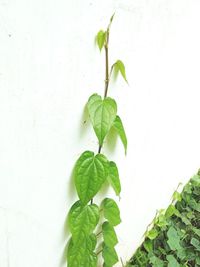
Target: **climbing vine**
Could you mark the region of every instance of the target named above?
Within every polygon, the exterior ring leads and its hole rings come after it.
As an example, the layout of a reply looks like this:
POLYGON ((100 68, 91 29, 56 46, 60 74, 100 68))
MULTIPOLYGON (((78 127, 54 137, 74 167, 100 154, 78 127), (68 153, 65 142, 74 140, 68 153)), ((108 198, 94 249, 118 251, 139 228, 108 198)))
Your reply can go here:
POLYGON ((168 208, 158 211, 152 222, 148 227, 145 233, 143 242, 133 255, 126 267, 143 267, 141 266, 150 267, 196 267, 200 266, 200 170, 198 174, 194 175, 184 187, 181 193, 177 190, 173 193, 172 200, 168 208))
POLYGON ((73 204, 68 214, 70 231, 72 236, 69 242, 67 257, 68 267, 97 267, 99 257, 103 257, 104 267, 111 267, 117 263, 119 259, 115 249, 118 239, 114 227, 121 223, 119 207, 113 199, 106 197, 99 206, 94 203, 94 198, 107 180, 110 185, 119 197, 121 190, 121 185, 117 166, 115 162, 108 160, 106 156, 101 153, 102 148, 106 137, 112 128, 117 132, 124 146, 125 154, 127 150, 127 139, 121 118, 117 114, 117 105, 116 101, 108 96, 108 92, 111 75, 120 73, 126 82, 127 81, 124 64, 121 60, 117 60, 110 68, 109 63, 109 42, 110 30, 114 15, 113 15, 106 30, 100 30, 96 37, 96 42, 101 52, 103 48, 105 52, 105 88, 103 98, 96 93, 90 96, 87 104, 87 108, 90 120, 97 138, 99 146, 97 154, 91 151, 87 151, 83 152, 76 162, 74 170, 74 181, 79 200, 73 204), (97 243, 101 245, 97 250, 97 243), (97 228, 101 230, 97 233, 97 228))

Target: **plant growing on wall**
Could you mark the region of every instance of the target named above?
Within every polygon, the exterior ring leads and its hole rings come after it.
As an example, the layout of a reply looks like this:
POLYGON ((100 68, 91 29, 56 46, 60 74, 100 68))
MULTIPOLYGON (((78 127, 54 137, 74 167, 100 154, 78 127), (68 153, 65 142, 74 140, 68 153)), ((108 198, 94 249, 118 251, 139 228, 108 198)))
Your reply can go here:
POLYGON ((129 262, 126 266, 129 267, 173 267, 195 267, 200 266, 200 170, 197 175, 193 176, 190 180, 184 187, 181 193, 176 190, 173 195, 171 203, 166 210, 160 210, 147 230, 145 234, 145 239, 139 248, 138 248, 129 262))
POLYGON ((73 204, 68 215, 71 234, 71 238, 69 242, 67 257, 68 267, 97 267, 98 257, 103 256, 104 267, 111 267, 118 262, 118 256, 116 252, 115 247, 118 242, 117 236, 114 227, 121 223, 120 212, 117 204, 113 199, 106 197, 99 206, 94 203, 94 197, 100 190, 105 182, 108 181, 118 197, 120 195, 121 187, 119 175, 117 166, 115 162, 109 160, 106 156, 101 153, 105 138, 113 127, 123 143, 126 154, 127 146, 127 137, 121 119, 117 113, 117 105, 116 101, 108 96, 109 83, 111 75, 120 73, 127 82, 124 64, 121 60, 117 60, 110 68, 109 63, 109 43, 110 29, 114 14, 106 30, 100 30, 96 37, 96 42, 101 52, 104 48, 105 54, 105 88, 103 98, 96 93, 90 96, 87 104, 87 108, 90 120, 99 143, 98 152, 88 151, 83 152, 76 162, 74 170, 74 181, 79 200, 73 204), (101 242, 100 249, 96 249, 97 243, 101 242), (101 229, 99 233, 95 234, 97 227, 101 229), (103 218, 103 222, 100 226, 100 218, 103 218))

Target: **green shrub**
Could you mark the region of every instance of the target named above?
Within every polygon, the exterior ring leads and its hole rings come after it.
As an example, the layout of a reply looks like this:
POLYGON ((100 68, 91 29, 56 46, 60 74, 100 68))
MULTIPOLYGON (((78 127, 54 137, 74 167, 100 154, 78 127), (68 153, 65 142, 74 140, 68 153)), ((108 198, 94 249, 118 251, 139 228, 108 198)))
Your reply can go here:
POLYGON ((200 170, 199 173, 193 177, 191 179, 185 186, 182 192, 175 191, 172 198, 172 202, 166 210, 160 210, 147 230, 145 234, 145 239, 141 246, 138 248, 126 267, 196 267, 200 266, 200 170))

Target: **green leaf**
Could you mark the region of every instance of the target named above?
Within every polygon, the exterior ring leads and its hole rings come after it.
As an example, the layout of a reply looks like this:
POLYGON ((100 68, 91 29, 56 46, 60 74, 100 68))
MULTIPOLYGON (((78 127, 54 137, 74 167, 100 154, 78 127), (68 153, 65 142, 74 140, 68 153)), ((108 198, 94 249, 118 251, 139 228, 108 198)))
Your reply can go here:
POLYGON ((146 237, 147 237, 151 240, 155 239, 158 235, 158 231, 155 229, 151 229, 151 230, 147 232, 146 237))
POLYGON ((96 37, 96 41, 100 51, 101 51, 104 45, 105 45, 106 37, 106 32, 105 32, 102 30, 100 30, 97 35, 96 37))
POLYGON ((73 252, 72 253, 73 247, 73 243, 72 238, 70 238, 67 249, 67 260, 69 260, 69 259, 73 252))
POLYGON ((104 217, 109 221, 112 226, 115 226, 121 223, 120 212, 118 207, 115 201, 109 198, 105 198, 102 203, 103 213, 104 211, 104 217))
POLYGON ((93 152, 89 151, 85 151, 79 158, 76 163, 75 168, 74 174, 75 178, 75 184, 78 195, 80 199, 83 204, 87 204, 96 194, 100 189, 103 184, 107 178, 108 172, 109 163, 105 156, 101 154, 97 154, 96 157, 93 152))
POLYGON ((106 266, 112 267, 114 265, 118 262, 118 257, 116 252, 114 248, 111 248, 109 247, 105 244, 103 244, 103 248, 102 255, 106 266))
POLYGON ((107 33, 109 34, 110 29, 113 19, 115 15, 115 13, 111 16, 109 24, 107 28, 107 33))
POLYGON ((185 216, 181 214, 181 217, 180 217, 182 221, 183 222, 187 225, 191 225, 191 223, 189 219, 185 216))
POLYGON ((146 239, 143 245, 144 245, 145 250, 149 253, 152 252, 153 248, 153 244, 151 240, 147 239, 146 239))
POLYGON ((200 229, 198 229, 194 227, 192 227, 192 229, 196 235, 198 235, 199 238, 200 236, 200 229))
POLYGON ((163 228, 161 227, 166 227, 168 223, 167 224, 166 216, 164 214, 160 214, 158 218, 157 217, 157 221, 156 223, 159 227, 163 228))
POLYGON ((112 225, 108 222, 104 222, 102 226, 102 230, 104 241, 104 242, 107 246, 112 248, 113 247, 118 243, 118 240, 114 229, 112 225))
POLYGON ((114 190, 117 196, 119 196, 121 191, 121 186, 119 176, 118 169, 116 165, 113 161, 110 161, 109 164, 108 172, 108 176, 107 178, 109 183, 110 183, 114 190))
POLYGON ((199 266, 200 264, 200 257, 199 255, 196 259, 196 262, 199 266))
POLYGON ((173 194, 173 198, 172 196, 173 200, 177 201, 181 201, 182 199, 181 194, 177 191, 176 190, 173 194))
POLYGON ((71 208, 69 212, 69 225, 71 233, 72 233, 72 237, 74 244, 81 240, 82 240, 87 236, 91 234, 97 225, 99 220, 99 210, 98 206, 94 204, 85 206, 82 206, 81 201, 77 201, 71 208))
POLYGON ((191 208, 199 212, 200 212, 200 203, 197 203, 195 199, 191 199, 189 203, 188 203, 191 208))
POLYGON ((114 119, 113 127, 117 132, 118 133, 121 140, 124 146, 125 152, 126 155, 127 149, 127 139, 123 124, 120 117, 118 116, 116 116, 115 121, 114 119))
POLYGON ((171 204, 171 206, 170 204, 165 213, 166 218, 170 218, 173 214, 174 215, 176 209, 174 205, 171 204))
POLYGON ((114 64, 114 66, 113 64, 114 71, 116 75, 117 76, 119 72, 120 72, 125 81, 128 82, 126 77, 126 73, 124 64, 121 60, 117 60, 114 64))
POLYGON ((72 256, 75 252, 81 248, 83 246, 88 248, 86 249, 90 252, 93 252, 95 249, 97 242, 97 238, 95 234, 90 234, 92 235, 86 236, 85 235, 84 239, 78 240, 78 242, 74 244, 72 238, 70 238, 67 250, 67 259, 72 256))
POLYGON ((191 244, 195 247, 197 251, 200 251, 200 241, 198 239, 194 238, 191 239, 191 244))
POLYGON ((167 257, 166 257, 168 261, 168 267, 180 267, 180 265, 176 259, 173 255, 167 255, 167 257))
POLYGON ((114 99, 107 97, 106 98, 102 100, 101 96, 97 95, 98 94, 93 94, 89 99, 87 105, 88 110, 89 114, 94 130, 99 141, 99 144, 102 145, 105 137, 108 133, 116 117, 117 111, 117 105, 114 99))
POLYGON ((191 179, 191 181, 195 186, 200 187, 200 176, 198 175, 194 175, 191 179))
POLYGON ((77 245, 75 246, 73 241, 71 238, 68 248, 67 259, 68 263, 67 267, 86 267, 84 266, 91 267, 96 267, 97 265, 97 255, 92 251, 95 249, 96 245, 96 239, 95 235, 92 234, 92 235, 86 237, 82 240, 81 241, 77 247, 77 245))
POLYGON ((151 224, 158 232, 158 236, 153 241, 146 237, 143 243, 136 251, 130 261, 130 265, 134 267, 158 266, 169 267, 188 267, 190 266, 195 267, 200 266, 200 228, 199 226, 200 216, 198 204, 200 204, 200 184, 197 177, 195 180, 192 178, 183 189, 180 195, 175 193, 174 198, 166 211, 163 210, 159 211, 151 224))
POLYGON ((154 255, 154 257, 153 255, 150 259, 151 264, 152 262, 152 267, 164 267, 164 262, 154 255))
POLYGON ((167 242, 171 250, 173 250, 173 251, 181 249, 180 242, 180 238, 178 234, 178 233, 175 228, 171 226, 168 231, 167 234, 168 240, 167 242))

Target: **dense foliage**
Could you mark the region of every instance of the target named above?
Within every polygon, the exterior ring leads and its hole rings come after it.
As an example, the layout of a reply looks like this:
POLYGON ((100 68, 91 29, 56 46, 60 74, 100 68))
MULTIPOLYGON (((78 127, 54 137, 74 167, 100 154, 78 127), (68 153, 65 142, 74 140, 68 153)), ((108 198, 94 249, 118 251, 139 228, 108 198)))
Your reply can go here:
POLYGON ((110 27, 113 19, 113 15, 105 32, 102 30, 97 33, 96 41, 100 51, 105 48, 105 89, 103 97, 96 93, 89 97, 87 104, 87 108, 90 120, 98 141, 98 154, 88 150, 82 153, 75 164, 74 173, 74 181, 77 193, 79 199, 74 203, 69 212, 69 224, 71 235, 68 248, 67 259, 68 267, 97 267, 98 261, 98 256, 102 256, 104 263, 104 267, 111 267, 117 263, 119 259, 115 249, 115 247, 118 242, 117 236, 114 227, 121 223, 120 215, 120 211, 116 202, 112 199, 107 197, 103 199, 100 205, 94 204, 94 198, 106 182, 112 187, 118 197, 121 191, 121 185, 117 166, 115 162, 111 161, 104 155, 101 152, 106 137, 112 128, 119 136, 123 144, 126 154, 127 146, 127 140, 126 135, 121 118, 117 114, 117 104, 115 100, 107 96, 110 78, 113 72, 121 74, 125 81, 127 81, 124 64, 121 60, 117 60, 109 69, 108 51, 110 27), (99 245, 97 250, 97 244, 99 245))
POLYGON ((166 210, 162 210, 158 212, 151 225, 147 230, 145 234, 145 239, 141 246, 137 250, 133 257, 127 265, 127 267, 196 267, 200 266, 200 172, 196 175, 195 175, 183 189, 183 190, 180 194, 177 190, 173 195, 172 202, 166 210))

